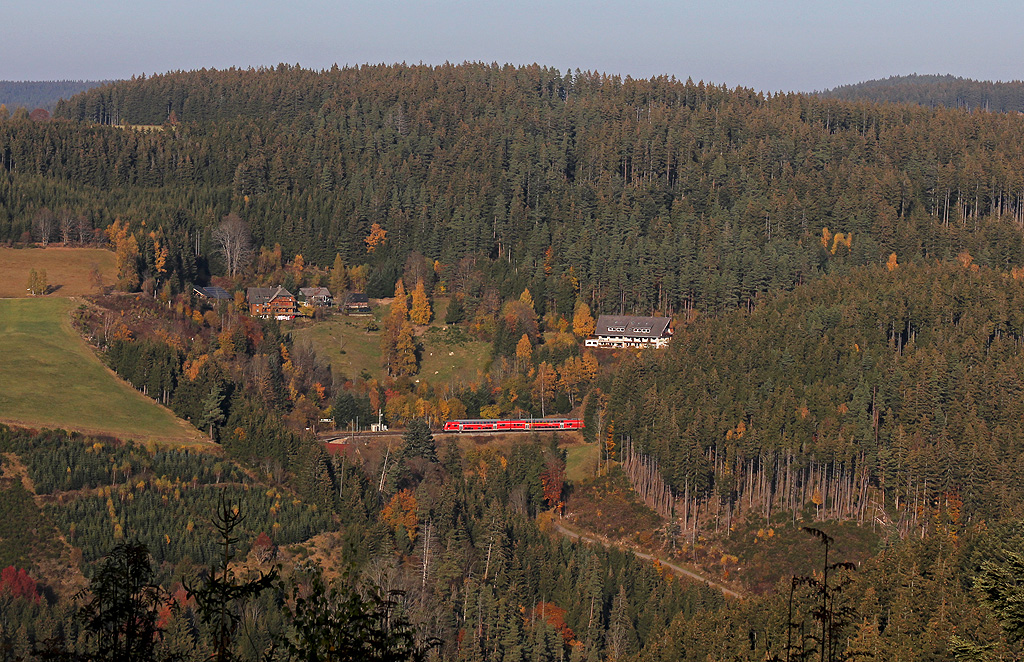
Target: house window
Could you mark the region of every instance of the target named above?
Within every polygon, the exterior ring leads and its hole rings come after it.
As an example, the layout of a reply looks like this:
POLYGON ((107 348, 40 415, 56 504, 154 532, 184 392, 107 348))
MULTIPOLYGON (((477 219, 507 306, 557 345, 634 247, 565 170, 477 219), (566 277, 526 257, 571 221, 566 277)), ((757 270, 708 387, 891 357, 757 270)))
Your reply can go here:
POLYGON ((639 328, 634 330, 637 333, 650 333, 651 329, 649 328, 639 328))
POLYGON ((608 330, 610 332, 625 332, 625 327, 609 327, 608 330))

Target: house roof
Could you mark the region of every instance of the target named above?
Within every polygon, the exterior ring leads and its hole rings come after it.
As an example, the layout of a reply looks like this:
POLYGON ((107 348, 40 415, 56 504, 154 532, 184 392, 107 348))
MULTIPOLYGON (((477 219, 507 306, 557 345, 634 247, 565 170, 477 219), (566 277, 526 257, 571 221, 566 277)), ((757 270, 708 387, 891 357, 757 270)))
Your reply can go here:
POLYGON ((348 305, 369 305, 369 300, 368 296, 364 293, 352 293, 347 296, 346 303, 348 305))
POLYGON ((194 291, 200 295, 208 298, 220 300, 232 300, 232 295, 223 288, 218 286, 212 286, 204 287, 194 286, 194 291))
POLYGON ((319 296, 328 297, 332 296, 327 287, 306 287, 304 288, 300 288, 299 292, 304 297, 315 297, 319 296))
POLYGON ((289 297, 294 298, 294 295, 281 286, 269 288, 253 287, 247 288, 247 299, 250 304, 261 304, 268 303, 279 297, 289 297))
POLYGON ((670 321, 669 317, 645 317, 600 315, 596 323, 595 336, 605 336, 639 338, 659 338, 665 336, 670 321))

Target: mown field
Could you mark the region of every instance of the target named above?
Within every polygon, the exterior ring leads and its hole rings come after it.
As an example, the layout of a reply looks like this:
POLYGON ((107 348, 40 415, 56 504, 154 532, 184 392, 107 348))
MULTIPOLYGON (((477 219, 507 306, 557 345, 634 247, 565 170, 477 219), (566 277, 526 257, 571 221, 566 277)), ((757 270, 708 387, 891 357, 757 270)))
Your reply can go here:
POLYGON ((112 285, 116 279, 115 253, 104 249, 54 247, 17 249, 0 247, 0 298, 28 297, 27 286, 30 270, 45 270, 51 290, 50 297, 66 297, 97 293, 96 284, 90 275, 94 268, 98 269, 105 285, 112 285))
POLYGON ((0 421, 38 428, 57 427, 97 434, 106 434, 143 440, 204 443, 205 438, 196 430, 116 378, 98 359, 71 327, 68 313, 77 304, 64 298, 0 299, 0 421))
MULTIPOLYGON (((292 332, 296 340, 308 339, 313 345, 318 355, 329 361, 336 375, 354 379, 365 374, 378 379, 383 377, 380 346, 383 325, 382 318, 387 312, 387 307, 377 307, 373 316, 354 316, 336 315, 326 320, 314 323, 300 322, 292 332), (379 329, 367 331, 368 326, 379 329)), ((490 344, 473 339, 456 327, 446 327, 439 320, 443 320, 447 301, 438 301, 435 306, 435 320, 425 327, 419 327, 417 340, 421 347, 419 379, 425 379, 438 386, 455 380, 466 383, 477 379, 490 357, 490 344)))

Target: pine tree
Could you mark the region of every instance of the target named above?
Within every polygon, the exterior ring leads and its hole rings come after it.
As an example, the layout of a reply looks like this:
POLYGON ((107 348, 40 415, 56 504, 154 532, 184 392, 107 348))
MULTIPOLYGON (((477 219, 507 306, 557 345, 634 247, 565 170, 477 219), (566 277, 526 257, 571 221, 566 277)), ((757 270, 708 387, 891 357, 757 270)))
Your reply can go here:
POLYGON ((224 421, 225 417, 223 409, 223 400, 224 396, 223 389, 220 385, 215 383, 204 398, 201 405, 201 414, 199 422, 202 427, 208 427, 208 433, 211 439, 214 439, 214 427, 224 421))

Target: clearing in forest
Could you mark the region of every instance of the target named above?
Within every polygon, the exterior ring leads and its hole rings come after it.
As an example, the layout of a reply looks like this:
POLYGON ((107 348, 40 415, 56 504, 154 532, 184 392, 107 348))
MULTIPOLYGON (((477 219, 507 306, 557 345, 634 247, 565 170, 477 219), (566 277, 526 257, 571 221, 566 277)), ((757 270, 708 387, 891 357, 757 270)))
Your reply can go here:
MULTIPOLYGON (((298 323, 292 332, 296 340, 309 339, 317 354, 330 362, 335 375, 353 379, 364 375, 379 379, 384 377, 380 348, 383 325, 382 319, 387 313, 387 307, 378 307, 373 317, 334 315, 323 321, 298 323)), ((437 320, 425 327, 417 327, 417 342, 420 347, 420 372, 412 378, 438 385, 454 382, 466 383, 478 379, 490 358, 490 343, 477 340, 468 335, 462 327, 451 325, 447 326, 437 320)))
POLYGON ((94 248, 73 248, 57 247, 20 249, 0 247, 0 298, 29 297, 27 289, 30 270, 45 271, 50 289, 49 297, 67 297, 98 293, 97 284, 92 274, 94 269, 98 270, 104 285, 112 285, 116 280, 116 260, 113 251, 94 248))
POLYGON ((69 314, 75 303, 67 299, 53 298, 0 299, 0 421, 35 428, 61 428, 95 434, 104 434, 143 441, 150 440, 180 443, 203 443, 206 439, 201 433, 119 379, 104 366, 71 326, 69 314))

